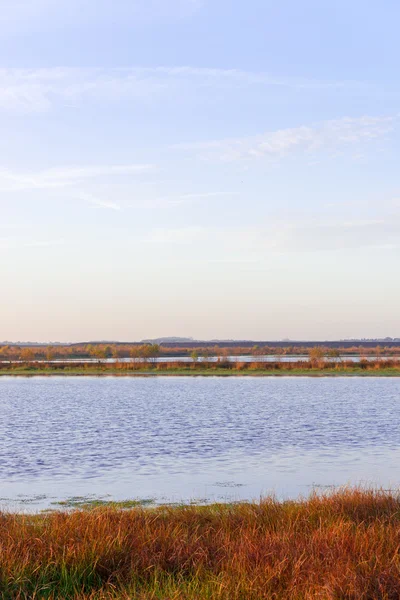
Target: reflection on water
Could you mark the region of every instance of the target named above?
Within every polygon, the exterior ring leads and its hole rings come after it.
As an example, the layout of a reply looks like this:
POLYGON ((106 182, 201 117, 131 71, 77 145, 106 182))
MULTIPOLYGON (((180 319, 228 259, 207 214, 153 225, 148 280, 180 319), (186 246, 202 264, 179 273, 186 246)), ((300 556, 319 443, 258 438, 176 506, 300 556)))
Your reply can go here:
POLYGON ((312 486, 364 483, 395 487, 399 480, 397 467, 400 456, 400 415, 398 409, 400 394, 400 380, 395 378, 191 378, 38 378, 7 378, 0 379, 0 493, 3 505, 43 507, 56 500, 87 495, 117 499, 138 498, 154 498, 156 502, 233 500, 258 498, 263 494, 274 492, 282 498, 308 494, 312 486))

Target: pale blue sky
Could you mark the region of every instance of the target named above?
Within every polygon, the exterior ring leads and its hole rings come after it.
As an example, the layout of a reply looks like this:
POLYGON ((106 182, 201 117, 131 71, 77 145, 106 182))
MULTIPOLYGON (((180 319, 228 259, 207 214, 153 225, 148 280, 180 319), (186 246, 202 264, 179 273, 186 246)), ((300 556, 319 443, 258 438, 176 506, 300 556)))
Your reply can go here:
POLYGON ((163 335, 189 335, 199 338, 290 339, 400 336, 400 277, 400 186, 398 163, 400 144, 400 88, 398 73, 400 4, 396 2, 296 0, 271 1, 182 0, 2 0, 0 16, 0 211, 1 339, 30 340, 138 339, 163 335))

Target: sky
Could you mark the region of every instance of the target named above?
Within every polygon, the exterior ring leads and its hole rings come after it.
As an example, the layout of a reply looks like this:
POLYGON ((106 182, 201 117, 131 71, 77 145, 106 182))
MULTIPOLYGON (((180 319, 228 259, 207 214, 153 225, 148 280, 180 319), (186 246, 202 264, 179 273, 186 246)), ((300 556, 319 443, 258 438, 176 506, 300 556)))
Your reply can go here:
POLYGON ((400 84, 398 74, 400 4, 394 0, 322 0, 80 0, 0 0, 0 340, 29 341, 137 340, 163 336, 191 336, 197 339, 318 340, 371 337, 400 337, 400 187, 399 170, 400 132, 400 84))

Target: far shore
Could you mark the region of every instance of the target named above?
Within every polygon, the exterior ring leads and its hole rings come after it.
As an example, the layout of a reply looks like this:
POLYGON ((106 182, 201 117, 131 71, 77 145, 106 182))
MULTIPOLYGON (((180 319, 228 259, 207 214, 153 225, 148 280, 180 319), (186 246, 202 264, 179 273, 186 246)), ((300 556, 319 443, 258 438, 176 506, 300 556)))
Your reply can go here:
POLYGON ((294 368, 288 369, 284 368, 268 369, 247 369, 243 370, 216 368, 200 369, 194 369, 190 367, 173 369, 149 369, 127 370, 111 368, 72 368, 68 367, 63 369, 57 368, 35 368, 30 366, 25 368, 4 368, 0 370, 0 377, 33 377, 37 376, 54 377, 87 377, 91 376, 102 377, 114 376, 119 377, 208 377, 400 377, 400 367, 378 368, 367 369, 358 366, 342 368, 294 368))

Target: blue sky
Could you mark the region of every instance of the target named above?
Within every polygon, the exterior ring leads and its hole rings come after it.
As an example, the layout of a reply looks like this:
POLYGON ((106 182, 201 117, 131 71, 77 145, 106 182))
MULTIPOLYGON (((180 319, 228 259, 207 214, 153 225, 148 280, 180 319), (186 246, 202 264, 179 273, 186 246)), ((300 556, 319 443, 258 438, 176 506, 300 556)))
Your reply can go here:
POLYGON ((0 210, 1 339, 28 340, 138 339, 163 335, 191 335, 197 338, 290 339, 399 336, 400 183, 398 174, 400 99, 398 72, 400 4, 393 2, 250 1, 200 0, 69 0, 3 0, 0 18, 0 210))

